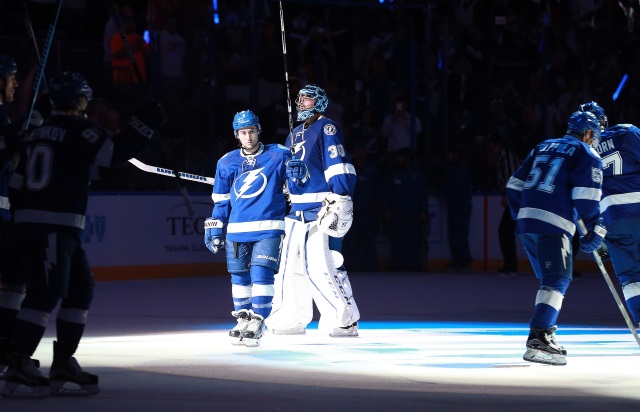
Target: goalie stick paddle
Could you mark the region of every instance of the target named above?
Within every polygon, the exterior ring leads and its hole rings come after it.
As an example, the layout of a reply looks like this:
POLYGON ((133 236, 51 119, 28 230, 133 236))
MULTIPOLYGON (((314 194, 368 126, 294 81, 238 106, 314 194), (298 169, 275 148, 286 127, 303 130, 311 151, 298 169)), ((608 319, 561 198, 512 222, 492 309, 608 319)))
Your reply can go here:
MULTIPOLYGON (((165 176, 174 177, 176 172, 173 170, 150 165, 148 165, 134 158, 129 160, 129 162, 141 170, 146 172, 153 173, 165 176)), ((179 174, 181 179, 183 179, 206 184, 213 185, 215 179, 211 177, 202 176, 184 172, 178 171, 177 173, 179 174)))
MULTIPOLYGON (((640 338, 622 302, 600 257, 600 256, 596 250, 592 254, 606 282, 608 287, 616 302, 620 311, 621 312, 628 327, 640 347, 640 338)), ((578 229, 581 236, 587 235, 587 229, 582 219, 577 219, 578 229)))
MULTIPOLYGON (((115 22, 118 29, 118 32, 124 44, 126 52, 128 56, 135 75, 142 90, 144 96, 148 96, 148 91, 141 72, 134 55, 130 44, 125 33, 122 20, 119 15, 115 7, 113 0, 107 0, 108 9, 115 22)), ((162 169, 165 170, 170 170, 173 174, 188 211, 189 216, 193 217, 195 213, 192 203, 186 189, 182 183, 180 172, 174 167, 173 170, 169 169, 162 169)), ((170 164, 174 163, 172 154, 160 142, 161 146, 166 158, 170 164)))

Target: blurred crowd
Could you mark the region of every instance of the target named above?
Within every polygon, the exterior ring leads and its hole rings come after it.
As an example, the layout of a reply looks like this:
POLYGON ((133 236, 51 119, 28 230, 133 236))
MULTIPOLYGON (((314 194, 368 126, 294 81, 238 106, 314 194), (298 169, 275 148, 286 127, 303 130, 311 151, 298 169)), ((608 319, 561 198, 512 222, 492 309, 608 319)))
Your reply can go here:
MULTIPOLYGON (((640 50, 637 1, 591 0, 284 0, 284 12, 287 69, 292 100, 300 87, 313 82, 326 89, 330 101, 326 115, 341 125, 358 173, 380 184, 359 183, 360 204, 378 217, 393 216, 393 206, 387 201, 391 188, 416 208, 404 218, 426 221, 426 193, 447 196, 453 184, 475 191, 501 193, 496 154, 504 146, 521 158, 539 141, 564 134, 568 117, 582 103, 595 99, 605 108, 611 123, 639 123, 640 50), (414 191, 416 182, 424 189, 414 191)), ((142 160, 166 167, 170 164, 190 173, 212 176, 217 159, 235 146, 230 120, 236 112, 251 108, 261 119, 264 143, 283 143, 290 128, 278 0, 116 0, 116 19, 105 1, 65 0, 46 71, 76 70, 88 77, 96 94, 89 116, 113 131, 135 101, 151 96, 162 100, 171 118, 164 132, 173 160, 158 150, 142 160), (136 75, 120 73, 130 58, 116 46, 124 29, 142 73, 142 84, 136 75)), ((0 48, 27 69, 35 64, 35 51, 23 23, 26 9, 18 2, 1 2, 0 48)), ((99 190, 173 190, 173 180, 125 169, 95 185, 99 190)), ((56 1, 24 0, 41 45, 56 8, 56 1)), ((425 239, 420 223, 414 239, 425 239)), ((210 190, 194 182, 191 190, 210 190)))

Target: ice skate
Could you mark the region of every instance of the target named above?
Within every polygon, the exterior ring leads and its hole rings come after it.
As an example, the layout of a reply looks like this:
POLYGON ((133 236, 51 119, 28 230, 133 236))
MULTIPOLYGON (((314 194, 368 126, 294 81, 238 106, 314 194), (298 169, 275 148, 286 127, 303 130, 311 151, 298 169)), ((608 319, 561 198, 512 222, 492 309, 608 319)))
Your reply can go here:
POLYGON ((261 338, 265 329, 264 318, 260 315, 252 313, 250 322, 247 328, 243 334, 243 341, 246 346, 251 347, 259 346, 261 338))
POLYGON ((532 362, 559 366, 566 365, 566 356, 567 352, 564 348, 556 342, 555 336, 556 326, 546 329, 532 328, 527 341, 527 350, 523 356, 524 360, 532 362))
POLYGON ((357 337, 359 336, 358 331, 358 323, 357 321, 352 324, 348 326, 335 328, 333 330, 330 334, 331 337, 357 337))
POLYGON ((64 396, 89 396, 97 394, 100 392, 98 384, 99 382, 98 376, 84 371, 83 371, 74 356, 63 360, 54 360, 50 370, 49 376, 51 384, 51 390, 53 395, 64 396))
POLYGON ((50 380, 44 377, 38 368, 39 362, 22 355, 15 355, 11 360, 5 374, 5 384, 2 392, 2 396, 12 398, 44 398, 51 395, 50 380))
POLYGON ((243 345, 243 333, 248 327, 251 315, 248 309, 242 309, 238 311, 234 311, 230 314, 236 318, 238 323, 233 329, 229 331, 230 340, 233 345, 243 345))
POLYGON ((51 385, 52 394, 60 396, 89 396, 99 393, 98 378, 96 375, 83 371, 75 358, 59 352, 57 347, 58 343, 54 340, 54 355, 49 374, 51 385))

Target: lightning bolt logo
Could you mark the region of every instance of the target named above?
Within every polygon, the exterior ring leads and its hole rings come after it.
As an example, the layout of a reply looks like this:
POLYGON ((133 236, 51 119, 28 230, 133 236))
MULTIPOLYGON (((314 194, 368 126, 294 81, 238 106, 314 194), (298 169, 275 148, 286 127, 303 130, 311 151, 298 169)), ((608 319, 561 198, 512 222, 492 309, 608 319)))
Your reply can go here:
POLYGON ((264 167, 258 169, 249 171, 241 175, 235 182, 243 181, 243 183, 239 190, 235 190, 235 184, 234 187, 234 192, 236 196, 236 200, 240 198, 250 198, 258 196, 263 191, 266 186, 267 182, 266 176, 262 172, 264 167), (257 190, 250 194, 245 194, 248 190, 254 186, 254 184, 258 178, 262 178, 262 183, 261 187, 257 190))
POLYGON ((564 268, 566 269, 567 267, 566 262, 566 258, 570 256, 571 250, 571 243, 566 235, 567 234, 563 234, 562 239, 561 256, 562 254, 564 268))
POLYGON ((296 154, 300 153, 299 159, 302 160, 304 160, 305 156, 305 149, 304 145, 305 141, 301 142, 295 143, 294 148, 294 153, 292 154, 296 154))
POLYGON ((57 245, 55 232, 48 235, 47 247, 46 245, 45 250, 46 258, 44 262, 45 277, 45 281, 48 286, 49 283, 49 276, 53 268, 57 263, 57 250, 56 245, 57 245))

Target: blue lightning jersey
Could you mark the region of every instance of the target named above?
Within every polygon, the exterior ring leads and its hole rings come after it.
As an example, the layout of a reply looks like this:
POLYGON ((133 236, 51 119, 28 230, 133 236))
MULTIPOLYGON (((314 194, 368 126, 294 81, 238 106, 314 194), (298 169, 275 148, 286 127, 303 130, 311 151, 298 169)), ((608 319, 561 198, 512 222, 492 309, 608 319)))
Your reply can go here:
POLYGON ((516 223, 516 234, 531 233, 545 234, 565 232, 570 238, 575 234, 574 209, 590 231, 599 219, 599 203, 602 193, 602 160, 594 149, 572 136, 567 135, 559 139, 550 139, 537 144, 514 174, 509 180, 507 186, 507 199, 516 223))
POLYGON ((246 242, 284 235, 284 218, 286 211, 286 201, 284 195, 284 185, 287 184, 286 163, 291 157, 290 151, 283 146, 274 144, 264 145, 260 143, 262 147, 253 155, 244 155, 240 149, 229 152, 218 161, 212 196, 214 203, 212 218, 221 221, 226 227, 228 240, 236 242, 246 242))
MULTIPOLYGON (((355 169, 344 147, 344 140, 341 128, 330 119, 321 116, 305 130, 304 123, 296 127, 292 132, 295 137, 294 146, 295 157, 304 161, 308 169, 310 177, 306 185, 301 187, 291 185, 291 212, 312 210, 319 208, 326 196, 330 193, 353 196, 355 185, 357 178, 355 169)), ((289 135, 286 143, 287 147, 291 147, 291 140, 289 135)))
POLYGON ((601 142, 596 148, 602 159, 604 176, 603 189, 603 195, 600 205, 604 225, 616 220, 639 216, 640 212, 640 128, 630 124, 619 124, 606 129, 602 134, 601 142))

